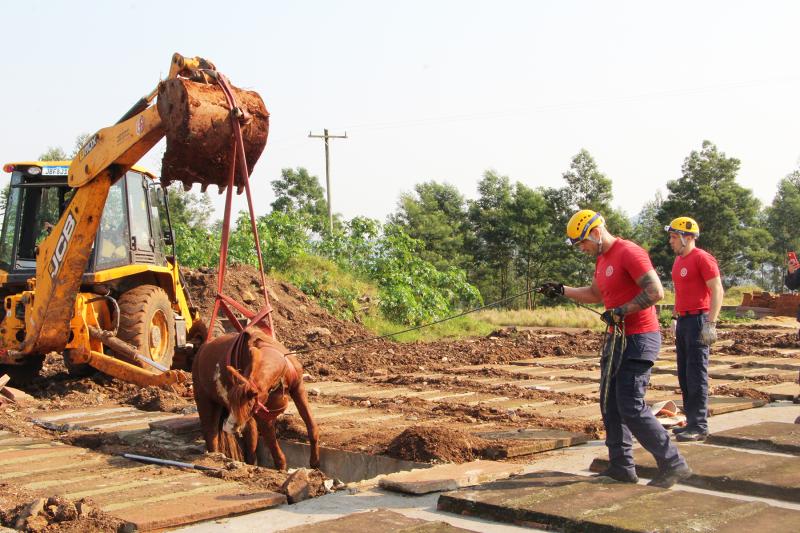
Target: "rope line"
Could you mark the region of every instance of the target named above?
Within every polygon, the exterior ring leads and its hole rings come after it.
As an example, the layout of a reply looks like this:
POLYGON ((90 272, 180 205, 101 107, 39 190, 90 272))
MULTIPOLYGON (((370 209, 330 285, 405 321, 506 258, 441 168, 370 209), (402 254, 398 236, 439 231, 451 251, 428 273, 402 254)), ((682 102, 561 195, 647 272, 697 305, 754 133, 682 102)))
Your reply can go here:
MULTIPOLYGON (((391 337, 405 333, 425 328, 457 318, 491 307, 507 302, 526 295, 533 292, 538 292, 538 288, 533 288, 522 292, 485 305, 468 310, 461 313, 428 323, 413 327, 403 330, 386 334, 333 345, 289 352, 290 354, 297 355, 325 349, 331 349, 354 345, 391 337)), ((603 314, 589 307, 578 302, 572 302, 599 315, 603 314)))

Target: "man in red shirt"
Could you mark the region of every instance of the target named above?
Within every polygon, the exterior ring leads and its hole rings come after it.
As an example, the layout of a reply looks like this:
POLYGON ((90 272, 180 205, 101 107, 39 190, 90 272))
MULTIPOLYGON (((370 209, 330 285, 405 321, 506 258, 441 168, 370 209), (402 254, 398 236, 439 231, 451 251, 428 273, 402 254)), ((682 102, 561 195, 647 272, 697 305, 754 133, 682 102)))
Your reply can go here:
POLYGON ((609 468, 600 474, 624 482, 638 483, 632 451, 632 435, 656 460, 660 473, 648 484, 667 488, 691 475, 691 470, 670 439, 669 434, 656 419, 645 402, 645 395, 652 367, 658 356, 661 342, 660 328, 653 305, 663 297, 663 289, 646 251, 634 243, 611 235, 607 230, 602 215, 590 210, 581 210, 572 217, 567 226, 568 243, 577 247, 584 253, 597 259, 592 285, 582 287, 569 287, 559 283, 547 283, 538 290, 550 298, 560 295, 584 303, 603 303, 606 308, 603 318, 614 331, 624 329, 624 339, 607 344, 602 357, 603 375, 601 383, 608 382, 607 396, 601 388, 601 408, 606 434, 606 443, 609 453, 609 468))
POLYGON ((689 217, 677 217, 665 229, 669 234, 669 243, 676 256, 672 270, 672 278, 675 290, 675 314, 677 321, 675 336, 678 376, 683 399, 683 408, 687 418, 686 427, 673 429, 679 441, 703 441, 708 434, 707 413, 708 378, 707 371, 710 345, 716 340, 716 325, 724 293, 716 258, 695 245, 700 232, 697 222, 689 217))

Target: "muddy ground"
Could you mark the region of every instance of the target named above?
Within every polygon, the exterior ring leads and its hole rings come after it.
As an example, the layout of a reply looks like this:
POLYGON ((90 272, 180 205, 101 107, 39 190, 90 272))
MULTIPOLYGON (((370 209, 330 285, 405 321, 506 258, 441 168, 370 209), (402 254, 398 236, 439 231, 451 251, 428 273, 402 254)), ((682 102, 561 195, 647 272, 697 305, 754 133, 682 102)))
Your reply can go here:
MULTIPOLYGON (((485 384, 483 378, 527 379, 514 371, 455 369, 468 366, 556 356, 586 356, 583 362, 565 367, 578 371, 597 368, 592 354, 599 353, 601 336, 588 330, 572 332, 503 328, 485 337, 462 340, 402 344, 385 339, 338 347, 374 336, 360 324, 337 320, 291 284, 268 279, 268 289, 277 336, 289 349, 297 351, 311 392, 314 382, 334 380, 379 385, 399 385, 416 390, 468 391, 552 402, 569 407, 588 406, 597 401, 586 395, 485 384)), ((60 354, 49 354, 40 377, 24 389, 35 399, 29 408, 7 404, 0 406, 0 428, 30 437, 51 438, 110 454, 128 452, 219 467, 212 475, 262 489, 279 491, 288 474, 234 462, 220 455, 203 454, 200 439, 172 447, 161 441, 143 439, 134 447, 112 436, 89 433, 58 433, 35 426, 27 420, 27 413, 109 404, 130 405, 143 410, 189 414, 195 412, 190 382, 166 391, 154 387, 142 388, 98 374, 83 378, 69 377, 60 354)), ((434 404, 413 397, 385 398, 366 403, 346 399, 315 396, 314 402, 366 407, 389 414, 401 412, 406 420, 417 420, 414 426, 393 432, 362 431, 357 421, 335 434, 322 435, 326 446, 425 462, 461 462, 487 456, 488 442, 469 433, 476 422, 493 422, 501 428, 538 427, 584 432, 595 438, 603 436, 600 421, 571 419, 478 406, 434 404)), ((31 524, 18 520, 35 496, 0 485, 0 523, 34 531, 114 531, 120 524, 85 502, 83 514, 74 512, 77 502, 49 501, 31 524)), ((717 353, 781 356, 780 349, 800 347, 795 330, 739 326, 719 329, 723 344, 717 353)), ((233 267, 227 276, 225 293, 257 310, 264 304, 258 273, 250 267, 233 267)), ((193 301, 206 319, 212 312, 217 279, 212 269, 183 272, 193 301)), ((280 437, 306 441, 306 430, 297 417, 283 417, 278 423, 280 437)), ((724 386, 711 391, 719 395, 761 398, 764 394, 752 389, 724 386)), ((319 472, 311 473, 312 497, 326 492, 324 475, 319 472)), ((580 376, 569 379, 581 384, 580 376)))

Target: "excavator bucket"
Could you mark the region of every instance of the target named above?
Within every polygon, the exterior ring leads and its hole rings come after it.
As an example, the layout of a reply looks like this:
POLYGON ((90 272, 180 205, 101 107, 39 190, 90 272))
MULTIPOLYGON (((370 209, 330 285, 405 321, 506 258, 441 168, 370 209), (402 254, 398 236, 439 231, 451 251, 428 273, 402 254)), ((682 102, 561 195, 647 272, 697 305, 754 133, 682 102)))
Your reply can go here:
MULTIPOLYGON (((159 87, 157 108, 166 133, 167 146, 162 163, 161 181, 166 185, 176 181, 182 182, 187 190, 195 183, 199 183, 204 191, 210 184, 216 184, 221 192, 228 184, 234 139, 230 117, 231 110, 222 89, 216 84, 202 83, 183 78, 166 79, 159 87)), ((243 111, 244 116, 241 125, 245 154, 249 175, 267 143, 269 114, 263 101, 257 92, 233 88, 233 93, 238 107, 243 111)), ((233 179, 239 193, 244 186, 244 176, 238 163, 233 179)))

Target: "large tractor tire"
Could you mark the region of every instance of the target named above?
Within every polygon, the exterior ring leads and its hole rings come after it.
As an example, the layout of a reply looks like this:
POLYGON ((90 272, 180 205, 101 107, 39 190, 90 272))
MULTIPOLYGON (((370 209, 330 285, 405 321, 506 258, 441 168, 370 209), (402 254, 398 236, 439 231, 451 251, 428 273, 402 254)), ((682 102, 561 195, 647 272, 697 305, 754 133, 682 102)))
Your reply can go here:
MULTIPOLYGON (((173 312, 168 296, 162 288, 152 285, 141 285, 130 290, 122 295, 118 301, 120 309, 120 324, 117 336, 137 348, 139 353, 151 359, 167 368, 171 367, 174 353, 175 341, 175 326, 173 312)), ((158 372, 154 368, 137 360, 136 364, 154 372, 158 372)))

